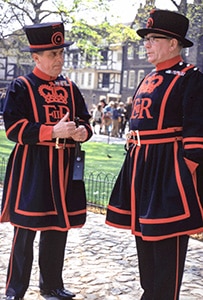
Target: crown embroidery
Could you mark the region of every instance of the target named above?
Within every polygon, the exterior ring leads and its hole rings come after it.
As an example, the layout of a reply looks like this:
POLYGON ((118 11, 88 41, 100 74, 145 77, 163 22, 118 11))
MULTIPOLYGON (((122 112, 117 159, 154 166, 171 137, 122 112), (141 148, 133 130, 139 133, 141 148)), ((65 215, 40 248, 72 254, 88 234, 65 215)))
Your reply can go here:
POLYGON ((139 92, 139 94, 147 92, 149 94, 151 94, 155 89, 157 87, 161 85, 163 81, 163 77, 164 76, 155 74, 150 77, 145 78, 138 92, 139 92))
POLYGON ((45 100, 48 103, 58 102, 59 103, 67 104, 68 94, 68 93, 65 88, 64 88, 61 86, 57 86, 52 82, 50 82, 49 85, 45 84, 42 84, 38 89, 39 93, 45 100))

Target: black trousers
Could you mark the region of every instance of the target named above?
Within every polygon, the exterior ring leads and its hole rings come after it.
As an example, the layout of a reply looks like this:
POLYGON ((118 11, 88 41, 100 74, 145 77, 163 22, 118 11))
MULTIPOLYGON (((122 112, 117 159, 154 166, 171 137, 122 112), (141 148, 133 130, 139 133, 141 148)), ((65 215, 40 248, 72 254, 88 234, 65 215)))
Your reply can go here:
POLYGON ((141 300, 178 300, 179 296, 182 279, 184 268, 189 237, 186 235, 158 241, 143 241, 140 237, 136 237, 136 241, 138 257, 139 266, 140 278, 141 285, 144 291, 141 300))
MULTIPOLYGON (((23 297, 29 285, 30 276, 32 267, 33 257, 33 244, 35 237, 36 231, 14 227, 14 235, 8 270, 7 278, 6 291, 6 295, 12 295, 20 297, 23 297)), ((62 271, 63 267, 65 247, 67 238, 67 232, 63 232, 51 230, 49 231, 44 231, 40 232, 39 253, 40 284, 39 284, 41 289, 46 289, 48 290, 63 287, 62 271)))

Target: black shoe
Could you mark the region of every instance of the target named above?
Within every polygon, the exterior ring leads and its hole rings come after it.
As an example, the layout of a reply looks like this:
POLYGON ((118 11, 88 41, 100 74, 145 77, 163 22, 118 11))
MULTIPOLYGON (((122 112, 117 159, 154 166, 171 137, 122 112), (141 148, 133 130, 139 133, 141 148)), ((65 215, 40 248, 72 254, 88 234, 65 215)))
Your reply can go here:
POLYGON ((22 300, 24 299, 16 296, 6 296, 5 300, 22 300))
POLYGON ((40 289, 40 293, 41 295, 54 296, 58 298, 59 299, 63 300, 68 299, 73 299, 71 298, 76 297, 74 296, 76 295, 71 292, 63 288, 58 288, 60 289, 46 290, 40 289))

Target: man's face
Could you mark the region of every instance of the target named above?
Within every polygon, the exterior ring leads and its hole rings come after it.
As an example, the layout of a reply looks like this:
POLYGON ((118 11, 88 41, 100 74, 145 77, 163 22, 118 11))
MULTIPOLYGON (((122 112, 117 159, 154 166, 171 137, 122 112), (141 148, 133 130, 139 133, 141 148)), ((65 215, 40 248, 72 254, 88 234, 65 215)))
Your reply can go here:
POLYGON ((171 58, 171 49, 172 44, 171 41, 175 39, 162 35, 158 34, 148 34, 144 39, 144 47, 145 45, 148 61, 149 62, 155 65, 164 61, 171 58))
POLYGON ((64 50, 62 47, 61 49, 47 50, 42 52, 36 53, 33 54, 33 58, 35 62, 37 67, 43 72, 48 75, 52 77, 56 77, 61 73, 64 61, 64 50))

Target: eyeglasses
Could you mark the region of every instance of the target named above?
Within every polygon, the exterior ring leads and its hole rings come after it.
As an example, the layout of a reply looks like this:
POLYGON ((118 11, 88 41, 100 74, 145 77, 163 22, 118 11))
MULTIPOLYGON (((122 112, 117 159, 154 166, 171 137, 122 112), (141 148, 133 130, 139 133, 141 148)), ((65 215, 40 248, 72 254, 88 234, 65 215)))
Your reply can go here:
POLYGON ((170 40, 171 38, 170 37, 162 36, 151 36, 149 37, 145 37, 144 36, 143 41, 145 45, 148 41, 150 44, 154 44, 155 43, 157 39, 166 39, 170 40))

